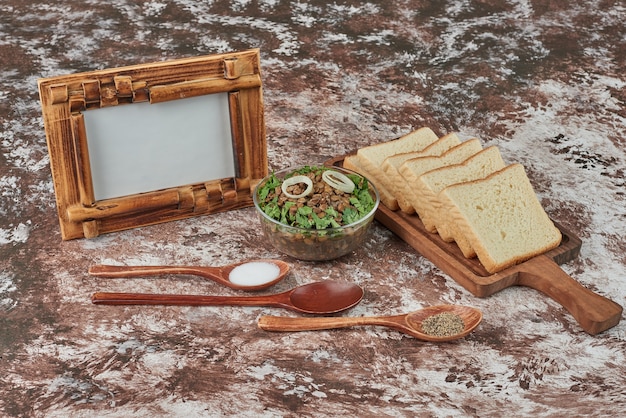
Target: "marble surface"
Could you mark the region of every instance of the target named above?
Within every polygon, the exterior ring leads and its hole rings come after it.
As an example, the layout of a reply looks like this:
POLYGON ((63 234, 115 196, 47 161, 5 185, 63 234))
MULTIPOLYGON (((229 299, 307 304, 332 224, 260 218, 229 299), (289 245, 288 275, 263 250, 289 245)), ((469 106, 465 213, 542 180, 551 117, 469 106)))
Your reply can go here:
POLYGON ((523 162, 547 213, 583 240, 580 256, 561 268, 589 289, 626 306, 626 139, 626 58, 625 5, 619 1, 506 0, 501 2, 468 0, 430 1, 200 1, 186 0, 53 2, 2 0, 0 4, 0 403, 0 415, 20 417, 154 416, 261 417, 352 416, 373 417, 620 416, 626 412, 626 321, 596 336, 587 335, 560 305, 532 289, 514 287, 482 299, 473 295, 377 222, 362 249, 326 264, 303 262, 280 255, 263 240, 251 208, 110 234, 90 240, 61 241, 36 82, 37 78, 126 65, 254 48, 261 48, 269 161, 272 169, 322 161, 366 145, 391 139, 425 125, 442 134, 453 132, 499 146, 507 162, 523 162), (483 309, 484 322, 466 339, 446 344, 425 343, 391 330, 374 327, 298 333, 268 333, 257 328, 256 320, 263 314, 297 315, 280 309, 247 307, 108 307, 91 305, 90 296, 96 290, 228 294, 235 292, 191 276, 150 279, 94 279, 86 273, 93 263, 217 265, 256 257, 278 257, 291 263, 292 275, 273 290, 280 291, 319 279, 351 280, 365 288, 364 300, 344 316, 387 315, 443 303, 469 304, 483 309))

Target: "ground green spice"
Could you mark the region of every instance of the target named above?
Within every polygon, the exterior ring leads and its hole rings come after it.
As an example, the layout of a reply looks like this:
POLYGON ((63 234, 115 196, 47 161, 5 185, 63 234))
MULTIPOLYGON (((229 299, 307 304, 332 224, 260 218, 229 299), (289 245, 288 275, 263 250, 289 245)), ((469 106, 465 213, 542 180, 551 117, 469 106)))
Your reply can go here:
POLYGON ((450 336, 458 334, 464 330, 464 323, 462 319, 459 315, 448 312, 443 312, 431 316, 422 321, 422 325, 423 331, 427 334, 433 336, 450 336))

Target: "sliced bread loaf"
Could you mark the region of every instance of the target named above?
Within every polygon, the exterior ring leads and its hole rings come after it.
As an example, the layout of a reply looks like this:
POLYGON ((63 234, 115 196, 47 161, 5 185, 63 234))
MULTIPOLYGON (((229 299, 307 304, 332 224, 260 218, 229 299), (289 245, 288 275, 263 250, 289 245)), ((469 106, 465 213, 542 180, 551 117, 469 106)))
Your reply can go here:
POLYGON ((423 174, 434 169, 449 165, 461 163, 466 159, 482 150, 482 145, 478 139, 472 138, 450 149, 439 156, 432 156, 420 157, 409 160, 402 164, 399 169, 401 176, 404 180, 402 183, 410 186, 405 190, 407 199, 421 219, 425 215, 423 199, 414 187, 419 177, 423 174))
POLYGON ((344 158, 343 165, 344 168, 357 172, 367 178, 376 188, 379 194, 381 202, 389 209, 395 211, 399 209, 397 201, 392 193, 367 170, 363 166, 360 162, 358 155, 351 155, 344 158))
POLYGON ((437 232, 445 242, 455 241, 465 256, 471 258, 476 256, 467 239, 463 236, 447 214, 438 198, 439 192, 450 185, 481 179, 505 167, 505 164, 497 147, 491 146, 466 159, 463 163, 438 168, 421 175, 417 180, 414 186, 417 194, 422 195, 424 215, 422 219, 427 230, 431 232, 437 232))
POLYGON ((398 205, 397 198, 393 195, 391 182, 390 184, 382 168, 382 164, 387 157, 393 155, 422 150, 439 138, 428 126, 414 131, 397 139, 361 148, 357 152, 358 160, 362 168, 368 172, 371 176, 367 176, 379 189, 383 188, 387 190, 391 195, 390 199, 381 200, 384 205, 393 210, 398 210, 398 205))
POLYGON ((381 167, 389 183, 389 188, 397 200, 400 208, 404 213, 411 214, 415 212, 413 205, 409 202, 408 197, 410 193, 410 185, 403 180, 399 172, 399 167, 408 160, 419 157, 439 155, 461 143, 461 141, 455 133, 450 133, 438 139, 423 149, 423 150, 392 155, 386 158, 383 162, 381 167))
POLYGON ((483 179, 448 186, 440 192, 439 197, 462 232, 467 238, 482 264, 489 273, 494 273, 521 262, 558 246, 563 237, 541 205, 521 164, 512 164, 483 179))

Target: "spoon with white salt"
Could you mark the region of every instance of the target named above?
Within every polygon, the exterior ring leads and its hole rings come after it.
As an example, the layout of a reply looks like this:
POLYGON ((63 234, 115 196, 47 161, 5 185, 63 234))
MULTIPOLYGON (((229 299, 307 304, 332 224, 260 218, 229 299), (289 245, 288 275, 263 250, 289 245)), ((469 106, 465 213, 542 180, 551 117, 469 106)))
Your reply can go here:
POLYGON ((204 266, 128 266, 106 265, 95 265, 90 267, 89 274, 99 277, 114 278, 151 276, 169 274, 187 274, 201 276, 236 290, 255 291, 265 289, 281 281, 288 273, 290 268, 288 264, 280 260, 264 259, 258 259, 236 263, 220 267, 204 266))

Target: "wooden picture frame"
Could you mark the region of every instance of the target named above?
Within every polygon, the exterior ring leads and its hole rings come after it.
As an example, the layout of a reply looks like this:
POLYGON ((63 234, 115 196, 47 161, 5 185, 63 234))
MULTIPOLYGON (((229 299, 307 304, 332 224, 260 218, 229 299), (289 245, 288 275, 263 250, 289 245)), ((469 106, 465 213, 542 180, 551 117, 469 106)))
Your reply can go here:
MULTIPOLYGON (((245 207, 252 205, 252 192, 256 184, 268 174, 267 150, 265 133, 259 49, 132 66, 40 79, 38 84, 62 238, 64 240, 96 237, 101 234, 169 221, 245 207), (228 106, 224 113, 230 126, 220 126, 221 131, 229 131, 228 139, 231 143, 232 174, 224 177, 210 178, 117 196, 113 195, 97 198, 92 175, 92 163, 97 156, 90 153, 86 119, 98 109, 117 107, 127 110, 135 109, 126 106, 144 103, 144 107, 161 103, 170 103, 167 112, 187 102, 183 99, 197 98, 209 95, 219 95, 219 102, 228 106)), ((216 144, 211 142, 211 132, 206 132, 207 144, 191 144, 178 159, 197 158, 194 147, 209 147, 202 152, 209 156, 216 144)), ((117 125, 114 118, 109 135, 118 135, 130 126, 145 126, 151 122, 138 120, 117 125)), ((170 146, 184 139, 186 126, 181 126, 177 138, 157 139, 170 146)), ((132 149, 132 157, 138 162, 148 158, 147 153, 132 149)), ((229 149, 228 144, 218 143, 221 149, 229 149)), ((131 134, 130 142, 142 134, 131 134)), ((160 146, 155 138, 155 147, 160 146)), ((202 159, 199 168, 202 173, 202 159)))

